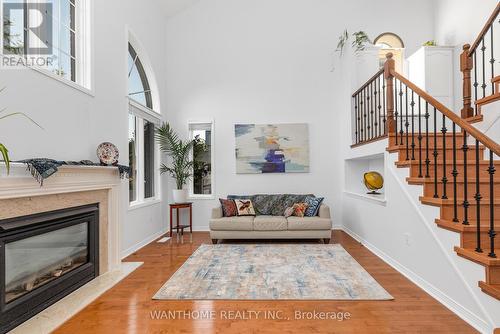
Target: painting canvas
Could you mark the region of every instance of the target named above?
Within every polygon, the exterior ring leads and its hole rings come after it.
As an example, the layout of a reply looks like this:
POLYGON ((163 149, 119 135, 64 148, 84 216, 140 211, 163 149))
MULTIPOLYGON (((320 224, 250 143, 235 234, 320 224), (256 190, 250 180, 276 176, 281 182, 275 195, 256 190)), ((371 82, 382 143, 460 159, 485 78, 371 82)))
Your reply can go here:
POLYGON ((309 172, 309 133, 307 124, 235 124, 236 150, 236 173, 241 174, 282 173, 305 173, 309 172))

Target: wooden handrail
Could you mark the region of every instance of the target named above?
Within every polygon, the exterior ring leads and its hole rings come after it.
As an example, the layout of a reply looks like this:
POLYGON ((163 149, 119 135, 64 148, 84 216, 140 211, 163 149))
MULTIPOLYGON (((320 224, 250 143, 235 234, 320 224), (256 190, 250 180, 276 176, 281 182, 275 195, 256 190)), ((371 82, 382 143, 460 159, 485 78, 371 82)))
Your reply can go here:
POLYGON ((352 97, 354 97, 357 95, 365 88, 371 83, 378 77, 382 75, 384 73, 384 69, 382 68, 374 75, 369 79, 368 79, 366 83, 361 86, 357 91, 353 93, 352 97))
POLYGON ((397 79, 402 82, 409 88, 415 92, 427 102, 434 107, 462 129, 476 139, 493 152, 498 156, 500 156, 500 146, 499 144, 471 125, 445 106, 416 85, 394 70, 390 70, 390 74, 397 79))
POLYGON ((481 41, 484 37, 494 22, 497 16, 499 15, 500 11, 500 2, 499 2, 496 7, 492 14, 486 23, 478 36, 475 41, 472 45, 468 53, 469 57, 471 57, 479 45, 480 45, 481 41))

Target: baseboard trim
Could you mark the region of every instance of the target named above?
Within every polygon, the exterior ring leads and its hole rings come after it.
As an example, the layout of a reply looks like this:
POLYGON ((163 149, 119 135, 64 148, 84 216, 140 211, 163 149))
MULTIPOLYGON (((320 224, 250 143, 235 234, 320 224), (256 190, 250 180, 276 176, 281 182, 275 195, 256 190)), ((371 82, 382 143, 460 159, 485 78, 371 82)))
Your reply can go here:
POLYGON ((161 231, 154 234, 150 236, 121 252, 122 259, 123 259, 154 241, 168 232, 168 228, 166 231, 161 231))
POLYGON ((479 318, 474 314, 427 281, 385 253, 348 228, 343 226, 338 229, 343 231, 359 242, 378 257, 418 286, 453 312, 476 329, 482 333, 492 333, 495 329, 483 320, 479 318))

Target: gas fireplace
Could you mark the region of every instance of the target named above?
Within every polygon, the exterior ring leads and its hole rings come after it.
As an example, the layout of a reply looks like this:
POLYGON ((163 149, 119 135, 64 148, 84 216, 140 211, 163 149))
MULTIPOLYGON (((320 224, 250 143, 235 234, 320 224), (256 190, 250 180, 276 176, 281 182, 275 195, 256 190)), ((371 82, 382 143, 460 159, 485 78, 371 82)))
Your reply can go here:
POLYGON ((49 306, 99 275, 99 208, 98 204, 89 205, 20 217, 0 220, 0 332, 5 333, 49 306))

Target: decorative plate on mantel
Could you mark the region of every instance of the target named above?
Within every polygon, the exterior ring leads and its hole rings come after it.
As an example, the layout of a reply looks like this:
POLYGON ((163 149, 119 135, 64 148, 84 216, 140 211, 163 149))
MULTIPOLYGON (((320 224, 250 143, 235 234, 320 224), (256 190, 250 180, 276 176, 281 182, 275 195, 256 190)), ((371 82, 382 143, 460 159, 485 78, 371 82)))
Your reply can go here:
POLYGON ((97 155, 102 165, 113 165, 118 163, 119 153, 118 149, 114 144, 107 142, 103 142, 105 143, 100 144, 97 149, 97 155))

